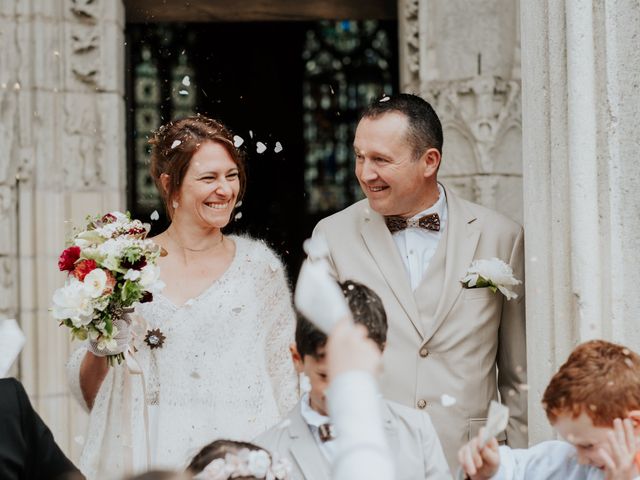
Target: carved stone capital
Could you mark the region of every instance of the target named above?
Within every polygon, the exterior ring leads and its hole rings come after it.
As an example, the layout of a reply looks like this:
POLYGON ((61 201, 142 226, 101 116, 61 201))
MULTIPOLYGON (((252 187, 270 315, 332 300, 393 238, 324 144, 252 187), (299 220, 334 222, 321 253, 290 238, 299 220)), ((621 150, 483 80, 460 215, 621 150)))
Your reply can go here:
MULTIPOLYGON (((441 120, 444 130, 456 130, 460 137, 470 141, 469 149, 473 152, 477 173, 504 173, 505 164, 509 166, 507 173, 518 173, 522 170, 510 161, 504 162, 496 156, 503 140, 514 141, 513 135, 505 135, 511 129, 521 132, 521 120, 520 83, 514 80, 508 81, 493 77, 475 77, 471 79, 460 81, 432 82, 425 85, 425 89, 422 93, 424 97, 431 100, 441 120)), ((445 135, 445 149, 448 136, 445 135)), ((514 150, 509 148, 510 155, 514 150)))

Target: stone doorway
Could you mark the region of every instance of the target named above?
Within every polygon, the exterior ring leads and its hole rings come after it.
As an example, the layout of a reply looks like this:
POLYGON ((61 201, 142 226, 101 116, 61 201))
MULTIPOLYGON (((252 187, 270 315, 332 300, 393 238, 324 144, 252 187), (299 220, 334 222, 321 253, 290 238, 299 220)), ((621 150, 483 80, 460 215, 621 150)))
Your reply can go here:
POLYGON ((353 202, 360 194, 352 173, 351 143, 358 110, 377 96, 398 90, 397 24, 393 19, 377 20, 389 15, 383 2, 363 3, 358 10, 355 2, 321 9, 310 2, 295 5, 307 7, 307 12, 284 7, 286 2, 269 4, 282 9, 267 14, 256 7, 251 14, 238 10, 233 18, 252 21, 218 21, 232 19, 214 8, 201 15, 200 19, 211 18, 216 22, 181 23, 192 18, 179 9, 143 10, 139 2, 127 2, 127 19, 139 20, 142 11, 147 22, 128 22, 126 28, 127 52, 127 205, 134 216, 147 220, 153 211, 158 210, 161 218, 153 226, 159 231, 167 225, 151 179, 146 175, 148 160, 146 142, 149 132, 169 119, 197 112, 219 118, 243 139, 247 157, 249 180, 241 217, 228 228, 230 232, 247 233, 266 240, 282 257, 293 279, 303 258, 301 245, 319 219, 353 202), (329 21, 322 17, 351 14, 362 20, 329 21))

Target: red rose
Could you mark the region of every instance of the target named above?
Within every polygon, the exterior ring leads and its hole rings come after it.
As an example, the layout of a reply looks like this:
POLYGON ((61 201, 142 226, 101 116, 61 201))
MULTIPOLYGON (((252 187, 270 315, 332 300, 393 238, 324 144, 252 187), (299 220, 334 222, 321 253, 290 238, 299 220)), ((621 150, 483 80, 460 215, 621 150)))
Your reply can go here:
POLYGON ((75 262, 79 259, 81 251, 80 247, 76 246, 72 246, 64 250, 61 254, 59 258, 58 265, 60 271, 73 271, 74 269, 75 262))
POLYGON ((75 267, 73 274, 78 280, 83 281, 87 274, 88 274, 98 266, 94 260, 85 260, 80 261, 75 267))

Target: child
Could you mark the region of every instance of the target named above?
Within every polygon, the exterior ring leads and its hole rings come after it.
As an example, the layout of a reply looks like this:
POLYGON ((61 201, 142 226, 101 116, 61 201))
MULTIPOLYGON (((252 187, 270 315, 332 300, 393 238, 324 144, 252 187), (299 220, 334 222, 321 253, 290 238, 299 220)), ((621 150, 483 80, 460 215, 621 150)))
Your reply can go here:
POLYGON ((503 446, 499 448, 494 438, 483 448, 479 448, 481 434, 459 450, 458 457, 464 471, 472 480, 497 479, 532 479, 587 480, 605 478, 609 480, 630 480, 638 478, 640 465, 639 447, 640 421, 640 356, 624 347, 600 340, 579 344, 551 380, 545 391, 542 402, 549 420, 565 441, 546 441, 528 449, 514 450, 503 446))
MULTIPOLYGON (((304 317, 298 313, 295 342, 290 348, 297 371, 309 377, 311 387, 309 392, 304 394, 299 403, 288 415, 285 420, 257 438, 255 442, 272 452, 290 460, 293 465, 292 479, 325 480, 331 479, 331 464, 336 455, 334 436, 340 432, 333 432, 328 418, 325 391, 328 386, 325 352, 327 337, 304 317)), ((442 479, 451 478, 446 460, 437 435, 427 414, 389 401, 381 400, 381 410, 388 444, 391 448, 395 466, 396 480, 411 479, 442 479)), ((369 337, 382 351, 386 342, 387 320, 381 299, 370 289, 358 283, 348 281, 341 284, 355 322, 366 327, 369 337)))
POLYGON ((201 449, 194 457, 187 468, 187 473, 193 475, 193 479, 204 480, 227 480, 231 479, 242 480, 290 480, 290 466, 287 460, 281 461, 274 460, 267 451, 251 443, 223 439, 214 441, 201 449))

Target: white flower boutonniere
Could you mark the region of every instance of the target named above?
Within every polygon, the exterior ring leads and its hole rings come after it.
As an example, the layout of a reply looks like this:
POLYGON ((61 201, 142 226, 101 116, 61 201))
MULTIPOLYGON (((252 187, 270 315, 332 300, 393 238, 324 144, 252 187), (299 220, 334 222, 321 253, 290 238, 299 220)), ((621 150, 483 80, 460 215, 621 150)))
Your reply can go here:
POLYGON ((518 295, 507 287, 518 285, 522 282, 514 277, 512 268, 507 264, 496 257, 491 259, 486 259, 474 260, 469 267, 465 275, 461 280, 462 283, 465 288, 478 288, 487 287, 491 289, 494 293, 499 290, 508 300, 515 299, 518 295))

